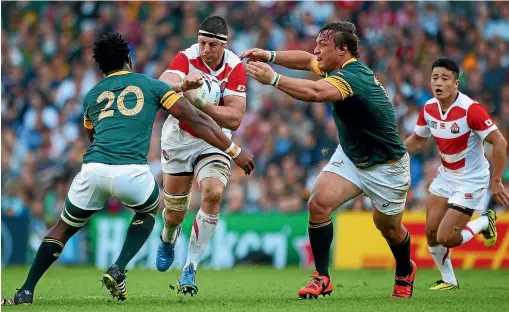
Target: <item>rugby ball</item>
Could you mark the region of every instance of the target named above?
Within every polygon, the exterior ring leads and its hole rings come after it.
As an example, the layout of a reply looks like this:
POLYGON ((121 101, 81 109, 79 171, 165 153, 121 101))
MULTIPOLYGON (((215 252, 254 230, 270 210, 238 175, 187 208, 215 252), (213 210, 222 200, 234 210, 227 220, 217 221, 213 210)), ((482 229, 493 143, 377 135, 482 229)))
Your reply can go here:
POLYGON ((200 108, 207 104, 211 104, 218 105, 221 99, 221 95, 220 82, 214 77, 210 75, 202 73, 203 83, 199 88, 192 90, 186 91, 184 94, 185 97, 196 106, 200 108))

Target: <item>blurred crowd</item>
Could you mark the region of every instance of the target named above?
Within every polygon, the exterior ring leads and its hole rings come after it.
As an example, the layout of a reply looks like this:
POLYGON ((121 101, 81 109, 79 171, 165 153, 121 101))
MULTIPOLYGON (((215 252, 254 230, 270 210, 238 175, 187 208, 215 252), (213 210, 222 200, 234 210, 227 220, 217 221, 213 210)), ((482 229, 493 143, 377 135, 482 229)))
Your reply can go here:
MULTIPOLYGON (((412 133, 420 108, 432 95, 428 86, 432 61, 442 55, 455 59, 462 67, 460 90, 484 104, 507 138, 509 126, 509 7, 503 2, 357 2, 347 1, 325 2, 73 2, 2 2, 1 83, 1 130, 2 214, 28 214, 45 223, 52 223, 59 215, 69 186, 80 165, 88 143, 82 128, 82 97, 102 78, 91 58, 93 42, 102 32, 119 31, 130 41, 135 71, 158 78, 178 51, 196 43, 198 25, 202 19, 211 14, 225 16, 229 24, 229 48, 238 53, 252 47, 274 50, 302 49, 312 52, 317 32, 327 21, 348 20, 356 23, 361 40, 360 59, 371 67, 388 92, 394 105, 402 138, 412 133)), ((317 175, 333 153, 338 143, 337 132, 326 105, 302 103, 251 80, 248 84, 248 108, 241 127, 234 134, 235 141, 255 154, 257 168, 253 176, 245 176, 238 168, 234 170, 223 201, 223 212, 277 212, 286 213, 304 211, 311 188, 317 175)), ((439 164, 439 157, 431 139, 427 148, 412 157, 412 189, 408 197, 409 210, 423 209, 428 187, 439 164)), ((155 123, 148 162, 154 175, 161 181, 160 154, 161 127, 167 115, 161 111, 155 123)), ((370 210, 370 202, 362 196, 344 205, 343 209, 370 210)), ((113 198, 107 203, 106 211, 116 213, 126 208, 113 198)), ((309 73, 277 69, 281 72, 297 77, 311 77, 309 73)), ((195 184, 192 209, 199 208, 199 190, 195 184)))

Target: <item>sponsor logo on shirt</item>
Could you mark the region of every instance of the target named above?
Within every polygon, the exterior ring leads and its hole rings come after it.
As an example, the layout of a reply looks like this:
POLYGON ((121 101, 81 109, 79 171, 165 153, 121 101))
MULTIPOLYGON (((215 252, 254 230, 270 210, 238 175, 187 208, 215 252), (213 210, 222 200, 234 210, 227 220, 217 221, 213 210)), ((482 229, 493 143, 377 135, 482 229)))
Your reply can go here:
POLYGON ((453 123, 453 124, 450 129, 451 129, 451 133, 455 134, 459 133, 460 129, 458 125, 456 124, 458 123, 453 123))

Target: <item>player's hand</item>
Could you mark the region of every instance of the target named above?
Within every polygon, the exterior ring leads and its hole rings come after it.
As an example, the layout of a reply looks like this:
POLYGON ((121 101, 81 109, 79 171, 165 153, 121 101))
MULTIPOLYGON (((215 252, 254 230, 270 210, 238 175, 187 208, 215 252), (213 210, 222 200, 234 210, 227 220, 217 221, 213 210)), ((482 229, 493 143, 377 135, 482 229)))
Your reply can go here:
POLYGON ((204 82, 202 77, 199 73, 193 72, 187 75, 184 80, 181 86, 182 91, 185 92, 189 90, 196 89, 200 87, 204 82))
POLYGON ((266 50, 255 48, 244 51, 238 56, 242 59, 247 58, 249 62, 250 61, 256 61, 267 62, 270 58, 270 52, 266 50))
POLYGON ((493 179, 492 184, 492 196, 495 201, 499 204, 505 206, 509 205, 509 196, 507 193, 503 184, 501 180, 495 181, 493 179))
POLYGON ((198 92, 202 89, 193 89, 183 92, 184 99, 185 97, 192 105, 201 110, 203 110, 204 106, 208 103, 206 103, 204 97, 203 99, 200 93, 202 92, 198 92))
POLYGON ((248 62, 246 65, 246 71, 248 75, 256 80, 261 83, 267 85, 271 83, 276 75, 275 71, 267 64, 260 62, 248 62))
POLYGON ((245 172, 246 175, 249 175, 255 168, 254 160, 253 159, 254 157, 249 151, 242 149, 239 155, 233 159, 238 166, 242 168, 245 172))

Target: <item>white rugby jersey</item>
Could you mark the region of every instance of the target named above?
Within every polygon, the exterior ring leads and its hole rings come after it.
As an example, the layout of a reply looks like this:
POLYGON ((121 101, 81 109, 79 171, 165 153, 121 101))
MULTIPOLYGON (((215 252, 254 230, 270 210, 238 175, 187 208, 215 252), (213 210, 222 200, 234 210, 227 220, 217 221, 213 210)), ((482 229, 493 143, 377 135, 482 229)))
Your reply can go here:
POLYGON ((437 99, 433 98, 426 102, 420 112, 415 130, 416 135, 427 138, 432 135, 440 151, 442 165, 439 169, 446 179, 463 184, 470 183, 489 183, 489 164, 484 155, 484 139, 497 128, 482 105, 463 94, 459 92, 457 99, 444 114, 437 99))
MULTIPOLYGON (((169 65, 166 71, 177 74, 183 80, 187 74, 193 72, 204 73, 213 76, 220 81, 221 95, 221 99, 218 105, 223 105, 223 98, 231 95, 235 96, 246 97, 246 91, 247 77, 244 65, 236 54, 226 48, 224 51, 224 56, 222 64, 218 70, 214 70, 202 61, 199 54, 199 44, 197 43, 182 51, 179 52, 169 65)), ((179 127, 193 136, 195 136, 191 128, 179 122, 179 127)), ((231 130, 223 128, 224 133, 231 136, 231 130)), ((170 116, 165 123, 165 126, 173 117, 170 116)), ((165 130, 163 128, 163 140, 165 130)))

